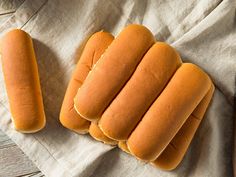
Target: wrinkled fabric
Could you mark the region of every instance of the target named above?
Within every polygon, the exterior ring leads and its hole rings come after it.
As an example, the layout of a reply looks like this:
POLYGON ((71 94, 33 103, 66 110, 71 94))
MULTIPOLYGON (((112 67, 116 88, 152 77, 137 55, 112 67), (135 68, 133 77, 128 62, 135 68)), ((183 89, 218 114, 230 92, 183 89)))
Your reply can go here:
POLYGON ((153 176, 166 177, 229 177, 233 176, 233 165, 232 161, 233 141, 233 103, 235 91, 236 61, 236 6, 234 0, 186 0, 180 1, 176 0, 158 1, 151 0, 147 1, 137 0, 108 0, 78 1, 55 0, 51 1, 41 0, 35 1, 25 0, 9 18, 0 24, 0 36, 13 28, 20 28, 26 31, 32 36, 36 53, 44 102, 47 121, 46 127, 40 132, 33 134, 22 134, 15 131, 12 123, 2 73, 0 77, 0 127, 24 152, 47 177, 122 177, 126 176, 133 177, 153 176), (114 147, 95 141, 88 135, 79 135, 64 128, 59 121, 59 114, 66 88, 72 72, 76 64, 75 54, 78 49, 90 35, 102 29, 116 35, 127 25, 133 23, 143 24, 148 27, 159 41, 164 41, 175 47, 180 54, 184 62, 193 62, 202 68, 211 76, 216 88, 211 104, 181 164, 173 171, 169 172, 163 171, 142 162, 114 147))

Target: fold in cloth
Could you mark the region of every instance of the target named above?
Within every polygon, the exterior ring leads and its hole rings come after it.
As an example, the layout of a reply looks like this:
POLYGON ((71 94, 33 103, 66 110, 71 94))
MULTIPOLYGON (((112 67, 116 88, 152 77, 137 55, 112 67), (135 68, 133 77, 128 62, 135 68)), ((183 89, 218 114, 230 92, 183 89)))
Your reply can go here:
POLYGON ((47 177, 89 177, 120 177, 127 176, 132 177, 153 176, 168 177, 183 176, 200 177, 215 176, 213 177, 233 176, 232 152, 233 138, 233 100, 235 92, 236 60, 236 31, 235 2, 231 0, 200 0, 180 1, 176 0, 168 1, 117 0, 69 1, 61 0, 49 1, 43 0, 35 1, 25 0, 11 17, 0 25, 0 36, 12 28, 20 28, 28 32, 33 38, 37 58, 47 120, 47 126, 41 131, 34 134, 22 134, 15 131, 12 124, 2 73, 0 77, 0 85, 1 89, 0 96, 0 126, 1 130, 7 134, 29 157, 47 177), (203 68, 211 77, 216 86, 216 90, 210 106, 197 132, 183 161, 176 170, 169 172, 162 171, 137 160, 116 148, 95 141, 88 135, 79 135, 64 128, 59 122, 59 112, 68 82, 75 65, 75 52, 85 39, 93 33, 103 29, 116 35, 123 27, 131 23, 139 23, 148 27, 159 41, 165 41, 173 46, 179 51, 184 62, 192 62, 203 68))

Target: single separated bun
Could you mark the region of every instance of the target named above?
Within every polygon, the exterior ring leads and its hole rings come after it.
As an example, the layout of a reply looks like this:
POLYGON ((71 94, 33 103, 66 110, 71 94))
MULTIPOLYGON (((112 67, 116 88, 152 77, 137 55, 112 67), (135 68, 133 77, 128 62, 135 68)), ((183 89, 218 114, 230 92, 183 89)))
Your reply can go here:
POLYGON ((14 29, 6 34, 1 41, 1 53, 2 65, 5 82, 6 89, 10 106, 10 110, 12 115, 12 119, 14 126, 16 130, 25 133, 31 133, 36 132, 42 129, 45 125, 46 120, 45 119, 44 109, 41 90, 37 64, 34 50, 32 40, 29 34, 19 29, 14 29))

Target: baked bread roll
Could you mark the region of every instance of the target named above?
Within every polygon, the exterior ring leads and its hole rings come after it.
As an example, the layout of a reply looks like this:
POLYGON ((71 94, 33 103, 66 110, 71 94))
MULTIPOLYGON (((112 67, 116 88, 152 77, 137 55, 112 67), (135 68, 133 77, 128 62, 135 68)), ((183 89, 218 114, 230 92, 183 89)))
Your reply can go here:
POLYGON ((104 134, 113 139, 118 140, 127 140, 129 136, 150 106, 164 88, 170 79, 177 69, 181 64, 181 60, 179 56, 175 50, 171 47, 165 43, 161 42, 157 42, 151 47, 142 59, 137 68, 127 83, 120 92, 103 114, 100 121, 99 120, 99 125, 102 130, 104 134))
POLYGON ((198 127, 199 126, 204 114, 206 111, 212 97, 214 90, 214 86, 212 83, 210 89, 207 93, 183 125, 178 132, 174 137, 169 144, 160 155, 152 164, 157 167, 161 169, 168 170, 172 170, 176 168, 183 158, 187 150, 188 146, 189 146, 198 127))
MULTIPOLYGON (((195 109, 175 136, 161 154, 156 160, 152 162, 153 165, 163 170, 172 170, 176 168, 179 164, 183 158, 199 125, 204 115, 211 100, 212 96, 214 92, 214 86, 215 85, 211 84, 211 87, 204 98, 201 101, 195 109)), ((130 154, 130 152, 126 143, 126 141, 119 141, 118 146, 121 149, 126 152, 130 154)))
POLYGON ((167 85, 163 91, 151 106, 135 129, 130 136, 127 142, 128 147, 131 153, 140 159, 147 161, 154 161, 161 153, 165 149, 172 139, 177 133, 184 123, 200 102, 209 90, 211 86, 211 81, 208 76, 200 68, 193 64, 188 63, 184 63, 176 72, 167 85))
POLYGON ((31 133, 36 132, 42 129, 45 125, 46 120, 45 119, 44 109, 42 97, 39 77, 37 64, 32 41, 30 35, 23 31, 19 29, 14 29, 6 34, 1 41, 1 55, 3 72, 8 99, 12 116, 12 119, 15 129, 23 133, 31 133))
POLYGON ((75 111, 74 106, 74 98, 79 88, 80 88, 93 66, 98 60, 113 40, 114 38, 111 34, 101 31, 92 35, 87 42, 79 61, 72 76, 67 89, 65 95, 61 109, 60 116, 60 121, 63 126, 74 131, 78 133, 87 133, 89 129, 90 123, 91 122, 83 118, 75 111))
MULTIPOLYGON (((215 89, 213 84, 212 83, 210 89, 207 93, 183 125, 178 132, 171 141, 161 154, 158 156, 156 160, 152 162, 153 165, 163 170, 172 170, 176 168, 179 164, 183 158, 199 125, 207 109, 210 102, 215 89)), ((120 149, 130 154, 130 152, 127 145, 125 141, 119 141, 118 145, 120 149)))
POLYGON ((140 25, 130 25, 125 28, 111 44, 107 50, 93 69, 86 79, 85 83, 81 86, 76 95, 74 103, 75 108, 80 115, 86 119, 93 121, 99 119, 106 108, 111 102, 119 92, 131 76, 134 71, 141 60, 143 56, 147 51, 153 44, 155 40, 153 36, 150 31, 146 28, 140 25))

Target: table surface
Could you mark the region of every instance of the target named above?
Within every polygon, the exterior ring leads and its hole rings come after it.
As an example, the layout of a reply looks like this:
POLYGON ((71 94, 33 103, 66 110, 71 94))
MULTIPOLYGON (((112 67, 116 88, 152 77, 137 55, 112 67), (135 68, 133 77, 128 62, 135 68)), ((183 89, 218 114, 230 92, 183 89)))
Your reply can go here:
POLYGON ((0 130, 0 177, 42 177, 44 176, 28 157, 24 154, 18 146, 6 135, 0 130))

